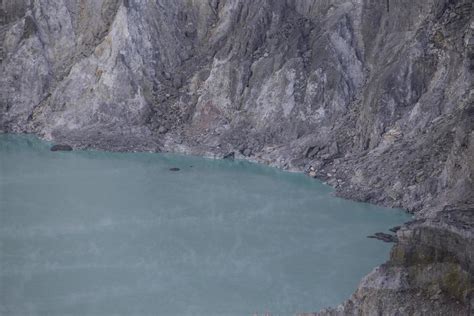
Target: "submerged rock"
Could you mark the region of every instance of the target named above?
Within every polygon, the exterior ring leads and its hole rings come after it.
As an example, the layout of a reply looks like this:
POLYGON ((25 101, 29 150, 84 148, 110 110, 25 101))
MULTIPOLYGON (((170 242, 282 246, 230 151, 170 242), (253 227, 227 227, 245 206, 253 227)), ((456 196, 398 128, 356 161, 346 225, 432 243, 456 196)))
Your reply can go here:
POLYGON ((64 144, 56 144, 58 145, 53 145, 50 149, 50 150, 55 152, 56 151, 72 151, 73 149, 70 145, 64 144))
POLYGON ((368 238, 371 238, 380 240, 388 243, 392 242, 396 242, 398 241, 397 237, 393 235, 380 232, 378 232, 373 235, 368 236, 368 238))

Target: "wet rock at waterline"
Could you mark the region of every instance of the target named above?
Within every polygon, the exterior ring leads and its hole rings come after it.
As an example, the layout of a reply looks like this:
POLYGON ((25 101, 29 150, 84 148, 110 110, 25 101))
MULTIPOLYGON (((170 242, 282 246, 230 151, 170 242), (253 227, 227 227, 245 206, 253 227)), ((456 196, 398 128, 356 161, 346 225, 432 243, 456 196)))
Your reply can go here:
POLYGON ((232 152, 225 154, 223 157, 223 159, 228 160, 234 160, 235 158, 235 153, 233 152, 232 152))
POLYGON ((57 151, 72 151, 73 149, 70 145, 62 144, 56 144, 58 145, 54 145, 49 149, 54 152, 57 151))
POLYGON ((401 229, 401 226, 396 226, 389 229, 389 230, 394 233, 395 233, 401 229))
POLYGON ((368 236, 368 238, 376 239, 389 243, 394 243, 398 241, 397 237, 393 235, 385 233, 379 232, 378 232, 373 235, 368 236))

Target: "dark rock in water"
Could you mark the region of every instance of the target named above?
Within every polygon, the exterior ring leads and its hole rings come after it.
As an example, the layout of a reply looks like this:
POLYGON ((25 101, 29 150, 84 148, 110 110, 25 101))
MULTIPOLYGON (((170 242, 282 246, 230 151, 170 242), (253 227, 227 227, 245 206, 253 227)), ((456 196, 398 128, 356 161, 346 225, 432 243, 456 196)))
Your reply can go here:
POLYGON ((235 153, 233 152, 231 152, 223 156, 223 159, 232 160, 235 158, 235 153))
POLYGON ((390 229, 389 230, 394 233, 395 233, 401 229, 401 226, 396 226, 390 229))
POLYGON ((394 242, 394 243, 398 242, 398 238, 397 237, 393 235, 380 232, 376 233, 373 235, 367 237, 370 238, 381 240, 388 243, 390 242, 394 242))
POLYGON ((52 151, 72 151, 73 149, 70 145, 62 144, 56 144, 58 145, 54 145, 49 149, 52 151))
POLYGON ((174 171, 175 172, 180 171, 180 168, 179 168, 174 167, 169 169, 170 171, 174 171))

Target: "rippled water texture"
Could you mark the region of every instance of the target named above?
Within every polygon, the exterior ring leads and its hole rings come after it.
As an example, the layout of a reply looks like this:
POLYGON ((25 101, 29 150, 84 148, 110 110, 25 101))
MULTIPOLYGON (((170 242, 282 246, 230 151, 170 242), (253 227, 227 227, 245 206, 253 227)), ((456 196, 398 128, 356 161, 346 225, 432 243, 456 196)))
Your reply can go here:
POLYGON ((49 144, 28 136, 0 135, 0 315, 247 315, 270 312, 274 315, 286 315, 304 311, 315 311, 326 306, 338 304, 350 296, 363 276, 387 259, 391 245, 365 237, 375 232, 384 231, 409 219, 403 212, 334 198, 330 188, 303 175, 284 172, 268 167, 242 162, 220 161, 166 154, 134 153, 124 154, 86 151, 64 152, 49 152, 49 144), (178 172, 169 171, 174 167, 181 168, 178 172))

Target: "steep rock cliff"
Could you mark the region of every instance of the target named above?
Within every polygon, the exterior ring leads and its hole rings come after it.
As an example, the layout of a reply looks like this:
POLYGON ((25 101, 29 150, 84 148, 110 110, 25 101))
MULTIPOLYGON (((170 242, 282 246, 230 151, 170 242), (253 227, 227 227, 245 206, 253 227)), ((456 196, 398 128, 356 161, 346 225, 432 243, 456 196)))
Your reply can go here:
POLYGON ((92 1, 54 0, 0 0, 1 75, 0 80, 0 130, 7 132, 31 132, 48 139, 73 145, 111 150, 140 150, 184 152, 218 157, 234 151, 236 156, 293 170, 301 170, 328 182, 344 197, 407 209, 423 219, 436 218, 441 210, 472 209, 474 202, 474 114, 472 78, 474 67, 474 26, 472 2, 468 0, 435 0, 419 1, 397 0, 265 0, 255 1, 233 0, 96 0, 92 1))

